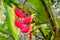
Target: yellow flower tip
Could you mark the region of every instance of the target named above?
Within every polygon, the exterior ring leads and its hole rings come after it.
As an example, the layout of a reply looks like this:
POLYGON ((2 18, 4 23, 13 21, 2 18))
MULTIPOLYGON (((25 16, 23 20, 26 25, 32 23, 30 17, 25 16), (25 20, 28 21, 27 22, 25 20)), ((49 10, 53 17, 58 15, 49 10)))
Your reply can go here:
POLYGON ((12 5, 12 6, 14 10, 16 6, 12 5))
POLYGON ((36 14, 32 14, 32 20, 34 18, 36 14))
POLYGON ((32 23, 31 25, 30 23, 30 29, 32 29, 32 28, 35 24, 36 23, 32 23))
POLYGON ((32 20, 35 16, 35 14, 32 14, 31 19, 31 23, 32 21, 32 20))
POLYGON ((34 23, 32 24, 30 24, 30 28, 28 32, 28 34, 31 30, 32 31, 33 24, 34 25, 36 24, 34 23))

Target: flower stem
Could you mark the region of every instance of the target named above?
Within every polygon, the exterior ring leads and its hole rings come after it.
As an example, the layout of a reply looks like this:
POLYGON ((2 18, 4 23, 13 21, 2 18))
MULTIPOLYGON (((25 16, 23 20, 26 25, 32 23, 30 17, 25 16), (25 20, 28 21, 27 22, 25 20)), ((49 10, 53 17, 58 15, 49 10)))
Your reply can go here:
POLYGON ((29 40, 32 40, 32 31, 30 31, 29 34, 29 40))

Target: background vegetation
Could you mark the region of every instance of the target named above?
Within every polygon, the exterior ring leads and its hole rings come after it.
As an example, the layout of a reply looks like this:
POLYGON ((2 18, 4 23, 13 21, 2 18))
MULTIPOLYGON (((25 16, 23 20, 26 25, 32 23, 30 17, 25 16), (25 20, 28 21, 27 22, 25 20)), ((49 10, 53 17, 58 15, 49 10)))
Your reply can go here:
POLYGON ((28 33, 24 34, 20 32, 16 26, 14 24, 14 20, 15 16, 13 7, 15 6, 22 10, 23 10, 22 7, 23 2, 24 3, 24 7, 26 8, 27 12, 27 14, 32 13, 30 14, 35 14, 35 16, 33 20, 32 24, 34 24, 32 30, 33 30, 32 35, 32 40, 60 40, 60 0, 26 0, 25 3, 24 2, 24 0, 0 0, 0 40, 29 40, 28 37, 28 33))

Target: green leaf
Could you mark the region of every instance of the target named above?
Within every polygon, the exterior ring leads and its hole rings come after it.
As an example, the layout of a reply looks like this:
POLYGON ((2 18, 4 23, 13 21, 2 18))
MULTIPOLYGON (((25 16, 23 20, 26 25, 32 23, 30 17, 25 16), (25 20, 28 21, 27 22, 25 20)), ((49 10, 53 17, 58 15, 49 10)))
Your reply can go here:
POLYGON ((14 24, 15 15, 14 14, 14 9, 13 8, 8 6, 8 5, 4 3, 4 6, 6 10, 6 17, 7 25, 10 30, 10 34, 12 35, 15 40, 18 40, 18 31, 14 24))
POLYGON ((7 25, 6 22, 1 25, 0 26, 0 30, 5 32, 6 33, 11 35, 10 32, 10 30, 7 25))
MULTIPOLYGON (((34 6, 32 8, 34 7, 39 13, 37 13, 39 17, 40 17, 39 20, 40 18, 39 22, 40 20, 44 22, 48 22, 48 20, 45 14, 46 13, 44 8, 41 2, 42 1, 36 0, 31 1, 33 0, 31 0, 26 1, 28 2, 29 5, 29 3, 34 6), (39 16, 39 15, 40 15, 41 16, 39 16)), ((31 7, 31 6, 30 5, 30 7, 31 7)), ((36 15, 36 17, 37 17, 37 16, 36 15)))
POLYGON ((18 40, 18 34, 17 29, 14 24, 14 19, 15 17, 13 8, 12 8, 8 6, 7 5, 7 9, 6 18, 7 24, 11 31, 11 33, 15 40, 18 40))

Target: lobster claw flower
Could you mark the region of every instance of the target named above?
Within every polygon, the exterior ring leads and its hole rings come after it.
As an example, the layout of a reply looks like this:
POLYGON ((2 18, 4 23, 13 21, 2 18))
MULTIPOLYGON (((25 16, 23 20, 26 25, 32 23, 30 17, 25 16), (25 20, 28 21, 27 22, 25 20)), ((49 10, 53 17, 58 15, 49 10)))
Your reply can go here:
POLYGON ((20 20, 15 19, 14 24, 15 22, 15 25, 19 28, 22 33, 27 33, 28 32, 30 28, 30 24, 26 26, 25 27, 23 23, 22 25, 19 21, 20 20))
POLYGON ((26 26, 25 25, 23 29, 21 29, 19 30, 23 33, 27 33, 30 29, 30 24, 26 26))
POLYGON ((17 16, 22 18, 23 17, 26 15, 26 10, 24 8, 24 13, 16 7, 15 6, 14 12, 15 10, 15 13, 17 16))
POLYGON ((27 16, 23 21, 24 21, 24 24, 29 24, 31 22, 32 16, 33 15, 31 15, 27 16))
POLYGON ((20 23, 27 24, 29 24, 31 22, 32 16, 33 15, 30 15, 26 17, 22 20, 20 20, 20 23))
POLYGON ((15 14, 20 18, 18 19, 15 18, 14 22, 15 26, 17 26, 20 30, 22 33, 26 33, 29 32, 30 28, 31 30, 30 25, 31 27, 30 23, 32 19, 33 15, 30 15, 26 16, 26 10, 24 8, 24 12, 23 12, 16 7, 15 6, 14 12, 15 10, 15 14), (26 26, 26 24, 27 24, 27 25, 26 26))
POLYGON ((14 19, 16 20, 14 22, 15 26, 17 26, 17 27, 22 29, 24 27, 21 25, 24 25, 20 23, 18 19, 14 19))

